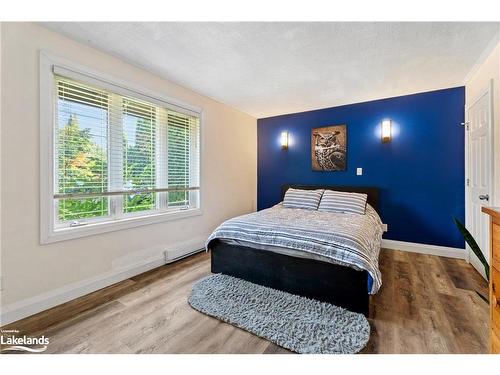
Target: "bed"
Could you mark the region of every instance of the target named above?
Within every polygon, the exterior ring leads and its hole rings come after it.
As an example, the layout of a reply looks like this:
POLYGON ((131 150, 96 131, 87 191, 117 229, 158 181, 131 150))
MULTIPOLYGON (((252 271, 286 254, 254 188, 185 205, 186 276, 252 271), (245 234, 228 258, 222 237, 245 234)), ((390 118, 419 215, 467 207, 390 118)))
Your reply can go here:
POLYGON ((377 291, 381 284, 381 277, 378 268, 378 257, 382 233, 382 224, 378 215, 378 188, 364 187, 302 185, 283 185, 281 195, 282 199, 289 188, 309 190, 318 189, 363 193, 367 194, 367 215, 335 214, 306 210, 284 208, 281 204, 265 210, 231 219, 222 224, 212 234, 207 241, 207 248, 211 253, 211 271, 237 277, 258 284, 325 302, 331 303, 368 316, 369 310, 369 296, 377 291), (333 228, 327 231, 318 231, 314 229, 324 227, 333 228), (282 231, 281 242, 276 242, 282 231))

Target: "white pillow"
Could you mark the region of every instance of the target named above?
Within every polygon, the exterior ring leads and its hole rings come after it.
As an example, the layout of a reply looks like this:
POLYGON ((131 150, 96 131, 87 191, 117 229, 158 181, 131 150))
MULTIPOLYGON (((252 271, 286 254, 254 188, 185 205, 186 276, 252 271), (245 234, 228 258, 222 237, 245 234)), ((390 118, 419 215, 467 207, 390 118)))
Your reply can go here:
POLYGON ((283 202, 283 206, 287 208, 300 208, 304 209, 317 210, 324 190, 323 189, 311 190, 305 190, 289 188, 285 194, 283 202))
POLYGON ((367 194, 360 193, 344 192, 335 191, 329 190, 325 190, 320 202, 318 210, 320 211, 337 212, 346 213, 365 214, 366 207, 367 201, 367 194))

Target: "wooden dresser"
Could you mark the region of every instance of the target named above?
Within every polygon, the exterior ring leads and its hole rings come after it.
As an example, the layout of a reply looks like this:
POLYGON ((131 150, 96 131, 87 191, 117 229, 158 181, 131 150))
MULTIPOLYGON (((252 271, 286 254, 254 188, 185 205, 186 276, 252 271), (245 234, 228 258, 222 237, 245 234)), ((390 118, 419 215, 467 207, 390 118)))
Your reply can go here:
POLYGON ((491 237, 490 268, 490 353, 500 353, 500 208, 483 207, 482 211, 490 215, 491 228, 490 233, 491 237))

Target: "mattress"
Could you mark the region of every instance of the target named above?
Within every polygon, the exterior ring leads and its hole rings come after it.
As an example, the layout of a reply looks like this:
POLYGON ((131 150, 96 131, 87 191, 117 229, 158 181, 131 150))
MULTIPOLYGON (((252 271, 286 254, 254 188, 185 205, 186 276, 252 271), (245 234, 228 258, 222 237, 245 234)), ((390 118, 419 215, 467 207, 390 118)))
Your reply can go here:
POLYGON ((383 230, 380 218, 374 209, 367 204, 366 215, 343 213, 339 213, 293 208, 286 208, 279 204, 274 207, 228 220, 220 225, 207 240, 206 247, 209 251, 211 241, 218 240, 228 243, 297 257, 317 260, 346 266, 359 270, 365 270, 369 273, 371 281, 369 291, 372 294, 377 292, 382 283, 381 276, 378 266, 378 260, 383 230))

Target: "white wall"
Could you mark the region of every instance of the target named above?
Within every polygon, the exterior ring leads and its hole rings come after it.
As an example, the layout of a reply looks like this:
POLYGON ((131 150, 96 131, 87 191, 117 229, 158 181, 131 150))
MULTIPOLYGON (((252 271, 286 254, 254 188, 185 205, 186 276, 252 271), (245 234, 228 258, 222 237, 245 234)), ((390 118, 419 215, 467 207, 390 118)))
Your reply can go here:
POLYGON ((470 73, 465 82, 466 90, 466 107, 468 107, 487 87, 491 79, 493 79, 493 92, 494 112, 493 117, 494 149, 494 174, 493 178, 494 184, 494 201, 490 203, 495 206, 500 206, 500 43, 499 36, 497 36, 487 54, 477 67, 470 73))
POLYGON ((58 292, 59 288, 107 275, 119 266, 133 265, 165 248, 192 247, 199 246, 213 229, 224 220, 230 217, 255 210, 256 190, 256 119, 213 100, 181 87, 122 61, 31 23, 4 23, 1 35, 2 101, 1 190, 3 206, 1 213, 2 252, 1 271, 4 281, 4 289, 1 293, 4 312, 58 292), (38 53, 41 49, 149 89, 203 108, 205 117, 202 126, 202 195, 203 215, 194 217, 41 246, 39 230, 39 99, 38 53))

